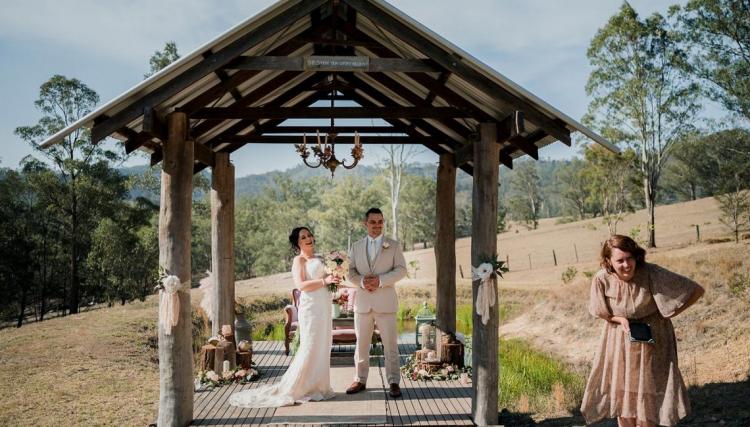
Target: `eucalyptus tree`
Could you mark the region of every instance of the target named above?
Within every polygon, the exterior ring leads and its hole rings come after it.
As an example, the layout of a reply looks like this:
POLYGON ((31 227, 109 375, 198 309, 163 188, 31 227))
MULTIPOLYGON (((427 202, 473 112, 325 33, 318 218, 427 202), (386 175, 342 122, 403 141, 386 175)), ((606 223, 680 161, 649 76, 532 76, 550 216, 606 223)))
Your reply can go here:
POLYGON ((648 212, 648 247, 656 247, 655 218, 655 203, 659 189, 660 178, 673 146, 683 135, 693 129, 693 121, 699 109, 699 87, 689 77, 681 66, 687 61, 680 36, 670 26, 663 16, 656 13, 643 20, 628 3, 624 2, 621 8, 596 34, 590 44, 587 54, 593 69, 588 79, 586 89, 588 95, 593 97, 585 122, 599 129, 601 133, 611 141, 628 144, 637 150, 645 205, 648 212))
POLYGON ((522 220, 533 229, 537 228, 542 208, 543 200, 543 195, 541 189, 541 181, 537 171, 536 163, 532 160, 525 160, 517 163, 512 176, 510 184, 510 189, 509 212, 518 220, 522 220))
POLYGON ((35 106, 43 115, 36 125, 17 127, 15 133, 28 143, 50 162, 62 185, 59 194, 48 194, 56 214, 60 216, 68 249, 70 268, 70 285, 68 295, 68 311, 77 314, 80 300, 81 266, 86 257, 85 248, 92 227, 89 223, 95 212, 89 209, 96 205, 86 194, 96 185, 91 173, 96 173, 97 164, 105 164, 118 158, 117 154, 100 145, 90 144, 90 130, 84 127, 79 128, 68 135, 57 144, 45 149, 40 147, 40 142, 83 117, 93 109, 99 101, 98 94, 78 79, 70 79, 60 75, 55 75, 42 85, 35 106))
POLYGON ((720 103, 728 110, 742 117, 746 120, 750 120, 750 57, 750 0, 691 0, 683 7, 675 6, 670 10, 670 14, 677 17, 680 32, 685 35, 691 57, 684 64, 685 68, 706 83, 706 92, 711 98, 720 103))

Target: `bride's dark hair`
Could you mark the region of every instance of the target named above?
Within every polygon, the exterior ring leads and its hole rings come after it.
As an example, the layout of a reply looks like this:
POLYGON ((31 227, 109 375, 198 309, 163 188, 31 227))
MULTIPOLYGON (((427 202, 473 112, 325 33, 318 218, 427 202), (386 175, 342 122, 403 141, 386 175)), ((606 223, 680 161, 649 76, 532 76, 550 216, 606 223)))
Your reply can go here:
POLYGON ((302 230, 307 230, 311 234, 313 234, 311 230, 307 227, 295 227, 291 232, 289 236, 289 240, 291 245, 291 249, 292 253, 296 256, 300 253, 299 241, 299 237, 302 230))

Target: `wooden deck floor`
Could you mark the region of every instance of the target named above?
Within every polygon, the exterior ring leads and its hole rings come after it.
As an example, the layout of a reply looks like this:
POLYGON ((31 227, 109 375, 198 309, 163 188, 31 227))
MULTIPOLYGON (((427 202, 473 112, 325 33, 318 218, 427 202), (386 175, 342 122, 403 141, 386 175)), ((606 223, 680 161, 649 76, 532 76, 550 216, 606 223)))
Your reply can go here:
MULTIPOLYGON (((397 399, 390 398, 384 389, 385 401, 386 424, 375 424, 388 426, 407 425, 472 425, 470 414, 471 412, 470 387, 464 386, 456 381, 412 381, 402 376, 401 384, 403 396, 397 399)), ((254 359, 262 373, 260 380, 251 384, 225 386, 210 391, 196 392, 192 425, 215 426, 232 426, 273 425, 274 408, 258 409, 237 408, 229 405, 227 401, 230 395, 239 391, 279 381, 293 358, 284 355, 283 343, 278 341, 254 342, 254 359)), ((405 357, 415 350, 414 344, 399 343, 399 349, 403 365, 405 357)), ((353 347, 339 346, 333 350, 353 350, 353 347)), ((380 362, 381 375, 385 379, 385 371, 380 362)), ((314 424, 294 424, 300 426, 314 424)), ((334 424, 340 426, 349 424, 334 424)))

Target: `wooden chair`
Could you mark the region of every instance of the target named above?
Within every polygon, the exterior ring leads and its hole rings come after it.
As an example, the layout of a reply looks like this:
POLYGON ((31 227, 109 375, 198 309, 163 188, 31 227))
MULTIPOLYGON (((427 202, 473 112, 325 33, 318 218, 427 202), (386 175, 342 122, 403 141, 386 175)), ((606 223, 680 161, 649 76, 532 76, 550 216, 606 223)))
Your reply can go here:
POLYGON ((284 308, 286 316, 285 327, 284 326, 285 338, 284 344, 285 348, 285 354, 289 355, 289 346, 296 332, 298 325, 298 308, 301 291, 295 288, 291 292, 291 303, 284 308))

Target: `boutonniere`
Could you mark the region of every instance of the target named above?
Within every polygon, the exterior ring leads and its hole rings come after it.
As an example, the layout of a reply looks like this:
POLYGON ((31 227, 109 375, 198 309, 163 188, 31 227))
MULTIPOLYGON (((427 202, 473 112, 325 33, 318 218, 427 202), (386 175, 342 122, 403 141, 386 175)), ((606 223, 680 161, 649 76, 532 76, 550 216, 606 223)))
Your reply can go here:
POLYGON ((383 250, 384 249, 387 249, 391 247, 390 243, 386 242, 385 241, 382 245, 383 250))

